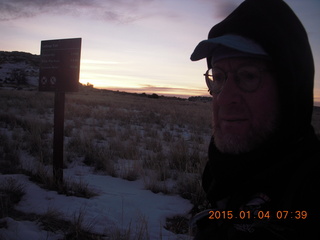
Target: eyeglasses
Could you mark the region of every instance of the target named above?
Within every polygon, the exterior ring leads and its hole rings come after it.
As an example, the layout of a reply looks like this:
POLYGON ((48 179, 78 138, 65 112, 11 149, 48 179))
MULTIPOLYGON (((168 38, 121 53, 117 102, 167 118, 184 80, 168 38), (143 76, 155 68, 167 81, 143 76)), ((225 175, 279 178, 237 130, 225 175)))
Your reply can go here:
POLYGON ((257 90, 260 84, 261 80, 261 72, 266 71, 266 69, 260 69, 255 66, 245 66, 240 68, 234 72, 227 72, 217 67, 214 67, 210 69, 204 74, 207 86, 208 86, 210 94, 219 94, 222 90, 228 77, 226 73, 235 73, 235 80, 237 85, 242 91, 247 92, 253 92, 257 90))

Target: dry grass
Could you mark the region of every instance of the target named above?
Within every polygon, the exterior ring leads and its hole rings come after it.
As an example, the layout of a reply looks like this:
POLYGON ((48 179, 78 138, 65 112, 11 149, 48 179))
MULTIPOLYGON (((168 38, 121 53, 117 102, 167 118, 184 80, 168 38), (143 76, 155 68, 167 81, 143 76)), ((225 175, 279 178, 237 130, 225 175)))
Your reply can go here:
POLYGON ((146 217, 142 214, 141 214, 134 220, 135 222, 135 227, 132 226, 134 225, 130 222, 128 226, 126 227, 113 226, 107 230, 106 235, 109 237, 106 239, 113 240, 150 240, 149 232, 148 227, 148 221, 146 217))
POLYGON ((23 184, 19 182, 12 178, 5 178, 0 184, 0 218, 6 217, 11 215, 13 210, 14 210, 14 205, 18 203, 21 199, 25 193, 24 186, 23 184))
POLYGON ((71 179, 65 178, 62 183, 57 183, 52 175, 52 172, 43 166, 39 165, 32 169, 33 170, 28 170, 24 169, 23 171, 26 175, 30 176, 30 180, 36 183, 41 187, 50 190, 57 191, 57 193, 66 195, 67 196, 75 196, 85 198, 90 198, 98 195, 98 193, 90 188, 86 182, 81 181, 75 181, 71 179))
MULTIPOLYGON (((87 90, 76 93, 66 94, 65 119, 65 145, 64 164, 66 168, 75 161, 91 166, 96 172, 126 179, 132 181, 140 178, 144 180, 146 188, 156 193, 161 192, 165 194, 178 194, 194 203, 195 209, 204 209, 207 204, 201 185, 201 174, 207 159, 207 148, 209 143, 211 131, 211 103, 195 102, 164 98, 154 99, 140 96, 107 91, 87 90)), ((54 93, 47 93, 28 91, 0 90, 0 172, 4 174, 27 172, 20 163, 20 155, 26 153, 35 159, 39 167, 29 175, 41 185, 47 184, 46 188, 54 189, 65 194, 76 192, 79 196, 88 197, 91 193, 86 183, 68 183, 63 187, 55 187, 53 182, 46 170, 52 163, 53 101, 54 93)), ((125 230, 116 229, 114 239, 129 239, 132 234, 132 228, 125 230)), ((314 112, 313 121, 316 131, 320 137, 320 112, 318 107, 314 112)), ((146 232, 138 234, 146 237, 146 232)))
MULTIPOLYGON (((93 168, 96 172, 126 179, 132 181, 142 178, 145 183, 145 188, 157 193, 178 194, 189 199, 196 205, 202 205, 202 199, 196 199, 191 192, 187 195, 186 191, 201 191, 201 186, 194 184, 184 189, 186 182, 200 181, 202 169, 206 160, 207 147, 210 136, 210 103, 198 103, 164 98, 154 99, 133 95, 123 94, 115 92, 90 90, 66 95, 65 112, 64 167, 79 161, 93 168)), ((56 185, 51 175, 52 155, 53 112, 54 94, 28 91, 0 90, 0 139, 1 173, 23 173, 27 174, 42 187, 53 190, 63 194, 90 197, 94 195, 85 182, 75 183, 67 179, 62 186, 56 185), (36 164, 32 171, 20 163, 21 154, 27 154, 35 160, 36 164)), ((115 229, 113 239, 120 237, 124 239, 148 239, 148 230, 142 219, 140 229, 115 229)), ((73 239, 71 234, 68 239, 73 239)))

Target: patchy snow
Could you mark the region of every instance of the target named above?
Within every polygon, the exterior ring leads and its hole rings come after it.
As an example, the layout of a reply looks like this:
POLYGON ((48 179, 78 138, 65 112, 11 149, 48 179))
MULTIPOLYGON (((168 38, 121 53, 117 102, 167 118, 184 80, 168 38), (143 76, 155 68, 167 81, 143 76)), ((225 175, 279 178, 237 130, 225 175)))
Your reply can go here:
POLYGON ((41 229, 35 222, 27 221, 16 221, 13 219, 8 217, 0 220, 2 221, 0 222, 6 222, 7 225, 7 229, 0 229, 0 235, 1 239, 8 240, 18 240, 16 239, 23 240, 43 239, 50 240, 58 240, 63 238, 62 234, 53 234, 41 229))
MULTIPOLYGON (((31 222, 33 216, 57 213, 66 220, 73 222, 78 215, 82 213, 84 226, 90 226, 90 231, 106 236, 121 232, 124 236, 129 230, 133 236, 142 226, 147 229, 147 237, 142 239, 156 240, 161 239, 178 240, 190 239, 190 236, 175 234, 166 230, 166 218, 175 217, 180 214, 188 219, 190 210, 194 207, 190 202, 175 194, 193 191, 194 183, 198 183, 198 169, 207 151, 207 146, 202 148, 208 127, 209 121, 201 128, 192 128, 202 124, 203 120, 190 119, 182 114, 185 110, 183 101, 170 102, 166 99, 148 102, 143 98, 134 98, 129 94, 127 99, 122 94, 96 91, 92 92, 83 91, 78 94, 69 95, 66 103, 65 136, 64 142, 66 157, 64 173, 65 179, 75 182, 81 181, 97 192, 98 196, 88 199, 58 194, 54 191, 45 190, 30 180, 28 176, 20 174, 8 175, 0 175, 0 184, 4 178, 11 177, 24 184, 26 193, 15 208, 27 214, 21 219, 13 214, 3 214, 6 218, 0 219, 0 240, 17 239, 62 239, 61 235, 65 236, 68 231, 64 229, 57 233, 45 231, 42 220, 31 222), (141 178, 135 182, 104 175, 102 173, 131 179, 141 178), (25 231, 38 237, 21 238, 25 231), (145 188, 166 192, 156 194, 145 188), (171 167, 171 159, 178 159, 171 167), (199 156, 193 155, 193 151, 199 151, 199 156), (110 163, 112 171, 105 169, 110 163), (189 167, 196 167, 188 174, 189 167), (179 166, 185 160, 187 166, 179 166), (103 166, 99 167, 100 161, 105 161, 103 166), (93 167, 96 171, 101 171, 100 175, 93 171, 93 167), (188 182, 192 187, 184 188, 188 182), (43 234, 48 234, 48 238, 43 238, 43 234), (160 116, 152 114, 155 110, 160 116), (83 166, 87 162, 91 167, 83 166)), ((52 174, 52 166, 49 165, 51 149, 53 109, 51 101, 44 101, 48 94, 26 91, 13 91, 6 91, 5 100, 8 106, 2 111, 4 116, 14 120, 11 124, 6 118, 1 124, 0 135, 3 135, 7 147, 14 146, 10 152, 19 164, 17 170, 23 169, 29 174, 34 173, 36 178, 45 173, 52 174), (34 150, 34 144, 39 144, 39 149, 34 150), (30 104, 26 101, 30 96, 30 104)), ((186 231, 185 220, 175 218, 176 222, 172 223, 171 229, 186 231)), ((205 114, 200 113, 199 118, 207 119, 205 114)), ((115 234, 106 240, 116 240, 115 234)), ((192 103, 191 107, 198 111, 198 107, 192 103)), ((11 156, 7 160, 11 162, 11 156)))
MULTIPOLYGON (((48 210, 56 210, 63 213, 63 217, 67 220, 71 220, 82 211, 84 219, 84 224, 92 227, 91 231, 96 233, 103 234, 107 233, 110 228, 128 229, 129 227, 134 230, 143 218, 147 223, 148 231, 150 239, 188 239, 188 236, 177 236, 164 228, 166 217, 178 215, 186 215, 192 207, 190 202, 178 196, 159 194, 155 194, 148 190, 144 190, 144 184, 142 180, 134 181, 128 181, 118 178, 114 178, 109 176, 93 174, 89 167, 77 166, 64 170, 65 178, 88 183, 89 188, 96 190, 99 194, 98 196, 88 199, 71 196, 60 195, 56 192, 43 189, 29 180, 27 176, 23 175, 0 175, 0 181, 8 177, 14 178, 21 182, 25 185, 25 194, 22 199, 16 207, 16 209, 27 213, 45 214, 48 210)), ((35 223, 29 222, 18 222, 7 217, 7 228, 0 228, 0 235, 8 239, 58 239, 58 235, 51 235, 47 238, 43 238, 45 231, 40 229, 35 223), (27 233, 29 237, 25 237, 27 233)))
POLYGON ((38 86, 39 72, 39 68, 32 66, 29 64, 25 62, 15 62, 13 63, 6 63, 0 64, 0 82, 2 82, 6 80, 11 78, 11 74, 16 68, 25 72, 28 84, 32 85, 33 86, 38 86))

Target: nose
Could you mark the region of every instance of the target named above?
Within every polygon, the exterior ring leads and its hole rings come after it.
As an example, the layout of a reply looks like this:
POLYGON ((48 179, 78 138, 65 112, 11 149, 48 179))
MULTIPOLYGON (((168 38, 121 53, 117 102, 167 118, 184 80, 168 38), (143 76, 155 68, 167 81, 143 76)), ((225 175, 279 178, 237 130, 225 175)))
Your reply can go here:
POLYGON ((241 94, 241 90, 239 88, 236 83, 235 74, 231 73, 228 73, 228 76, 224 85, 220 93, 218 94, 217 95, 216 100, 219 105, 223 105, 238 104, 240 103, 242 98, 241 94))

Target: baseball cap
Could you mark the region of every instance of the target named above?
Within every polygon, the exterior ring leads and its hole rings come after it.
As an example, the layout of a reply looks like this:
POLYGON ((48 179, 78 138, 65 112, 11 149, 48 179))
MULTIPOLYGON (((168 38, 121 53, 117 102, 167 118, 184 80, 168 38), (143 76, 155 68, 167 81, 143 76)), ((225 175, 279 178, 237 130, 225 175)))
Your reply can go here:
POLYGON ((268 56, 264 49, 258 44, 252 40, 238 35, 229 34, 222 36, 201 41, 196 47, 194 51, 191 56, 191 61, 196 61, 200 60, 204 58, 213 57, 215 61, 222 58, 240 56, 254 55, 263 56, 268 56))

